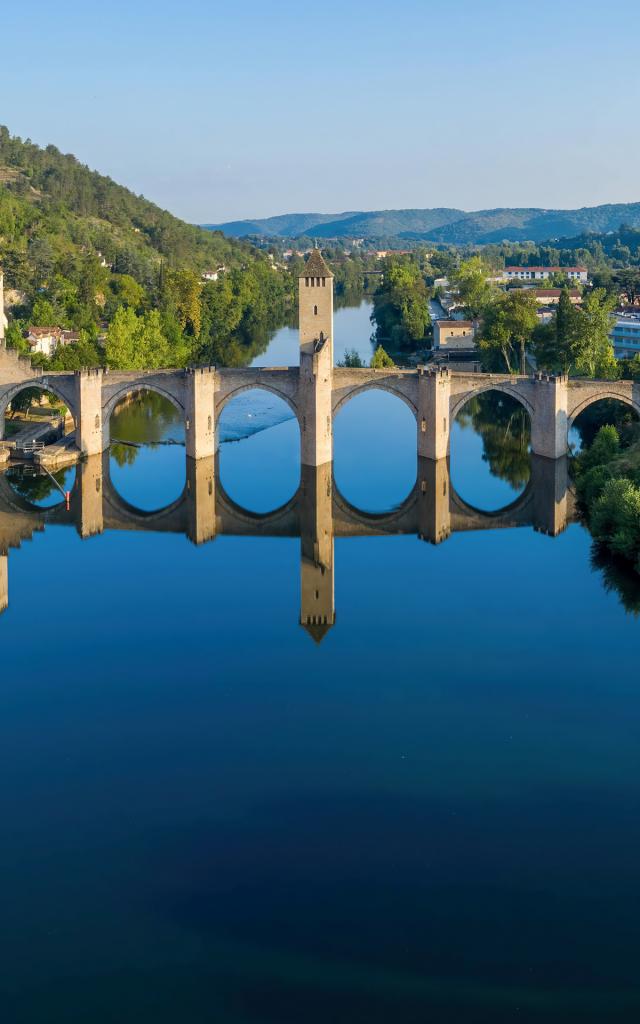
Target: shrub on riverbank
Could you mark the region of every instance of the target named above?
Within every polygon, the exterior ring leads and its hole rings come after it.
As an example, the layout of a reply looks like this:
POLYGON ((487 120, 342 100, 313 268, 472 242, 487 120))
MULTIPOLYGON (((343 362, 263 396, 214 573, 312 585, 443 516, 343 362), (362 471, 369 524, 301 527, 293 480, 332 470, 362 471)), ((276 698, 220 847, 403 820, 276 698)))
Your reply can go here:
POLYGON ((621 556, 633 564, 640 574, 640 442, 636 441, 626 448, 621 448, 620 435, 614 426, 604 426, 599 431, 591 447, 580 453, 573 462, 573 472, 576 482, 578 497, 583 507, 589 527, 594 539, 614 554, 621 556))

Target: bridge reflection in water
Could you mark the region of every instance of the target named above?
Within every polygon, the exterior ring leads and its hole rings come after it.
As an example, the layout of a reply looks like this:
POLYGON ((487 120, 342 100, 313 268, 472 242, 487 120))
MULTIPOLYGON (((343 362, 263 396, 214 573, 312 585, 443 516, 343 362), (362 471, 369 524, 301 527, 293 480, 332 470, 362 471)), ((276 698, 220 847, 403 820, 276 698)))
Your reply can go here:
POLYGON ((566 457, 552 460, 532 455, 530 483, 516 501, 496 512, 486 513, 465 503, 450 485, 449 459, 434 460, 418 457, 416 484, 401 506, 384 514, 365 513, 348 503, 335 487, 332 462, 319 466, 301 465, 300 485, 294 497, 279 509, 265 514, 255 514, 231 501, 220 482, 218 456, 196 460, 187 458, 186 486, 177 501, 160 510, 146 513, 121 498, 111 481, 108 451, 79 463, 68 509, 64 503, 47 509, 38 508, 16 493, 5 475, 0 473, 0 611, 8 607, 8 553, 48 525, 73 526, 82 538, 91 538, 107 530, 128 530, 185 534, 194 544, 205 544, 220 535, 267 537, 301 537, 301 599, 300 622, 318 643, 335 622, 334 583, 334 538, 411 535, 437 545, 457 532, 528 527, 555 537, 575 518, 573 494, 570 490, 566 457))

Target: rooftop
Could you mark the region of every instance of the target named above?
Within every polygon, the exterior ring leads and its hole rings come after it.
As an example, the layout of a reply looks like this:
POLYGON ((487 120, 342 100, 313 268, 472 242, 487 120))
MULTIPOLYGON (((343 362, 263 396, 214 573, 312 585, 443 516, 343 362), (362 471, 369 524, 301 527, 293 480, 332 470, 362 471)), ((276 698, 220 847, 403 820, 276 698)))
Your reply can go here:
POLYGON ((319 249, 313 249, 309 257, 300 273, 300 278, 309 277, 333 278, 333 274, 329 269, 322 256, 319 249))
POLYGON ((466 320, 450 320, 440 319, 435 322, 441 326, 452 327, 461 327, 467 329, 473 327, 473 322, 466 320))
POLYGON ((564 267, 558 266, 537 266, 505 266, 504 273, 517 272, 530 272, 534 271, 539 272, 544 271, 556 273, 569 272, 587 272, 587 268, 583 266, 568 266, 564 267))
POLYGON ((28 335, 36 339, 51 336, 59 337, 62 333, 61 327, 32 327, 34 326, 28 328, 28 335))
POLYGON ((563 291, 567 291, 570 297, 580 297, 580 293, 578 289, 571 289, 551 288, 547 289, 541 288, 537 288, 530 291, 537 297, 545 297, 549 298, 556 297, 560 297, 563 291))

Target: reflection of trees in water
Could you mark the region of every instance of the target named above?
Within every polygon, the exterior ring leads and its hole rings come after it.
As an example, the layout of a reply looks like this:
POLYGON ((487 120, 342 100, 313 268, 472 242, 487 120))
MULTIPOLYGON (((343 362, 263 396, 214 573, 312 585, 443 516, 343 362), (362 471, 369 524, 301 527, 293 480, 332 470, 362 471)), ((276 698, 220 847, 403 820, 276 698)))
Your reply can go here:
MULTIPOLYGON (((120 404, 112 414, 110 426, 110 437, 139 444, 151 444, 158 443, 169 437, 180 441, 184 440, 184 427, 182 413, 163 395, 150 391, 141 391, 134 394, 120 404)), ((127 445, 111 442, 111 454, 119 466, 131 465, 135 462, 139 449, 127 445)))
MULTIPOLYGON (((35 471, 29 467, 18 466, 8 469, 5 476, 17 494, 34 504, 46 500, 54 493, 62 497, 57 487, 49 475, 35 471)), ((65 485, 67 474, 69 470, 65 468, 51 474, 63 490, 67 489, 65 485)))
POLYGON ((522 490, 530 479, 530 457, 529 452, 531 431, 529 417, 525 409, 511 396, 495 391, 489 391, 469 400, 458 414, 456 422, 464 429, 472 428, 483 440, 483 460, 488 463, 492 475, 506 481, 515 489, 522 490))
MULTIPOLYGON (((267 326, 260 324, 243 328, 228 338, 220 340, 212 340, 207 350, 206 357, 214 364, 221 367, 231 367, 236 368, 248 366, 257 358, 266 352, 277 331, 284 327, 298 329, 298 307, 292 306, 282 312, 275 322, 267 326)), ((367 294, 360 281, 359 285, 343 290, 336 289, 334 297, 334 309, 337 311, 343 308, 358 307, 367 294)))
POLYGON ((616 593, 625 610, 635 616, 640 615, 640 576, 629 562, 611 555, 605 548, 594 542, 591 551, 591 565, 594 570, 601 573, 605 591, 616 593))
POLYGON ((621 401, 614 399, 603 399, 592 404, 577 417, 573 425, 579 435, 582 448, 590 447, 601 427, 607 425, 615 426, 624 442, 632 440, 632 434, 637 431, 638 418, 634 410, 621 401))
POLYGON ((169 436, 176 439, 184 440, 184 427, 182 413, 163 395, 150 391, 141 391, 133 395, 118 406, 111 416, 110 433, 113 438, 141 443, 151 443, 158 442, 169 436))

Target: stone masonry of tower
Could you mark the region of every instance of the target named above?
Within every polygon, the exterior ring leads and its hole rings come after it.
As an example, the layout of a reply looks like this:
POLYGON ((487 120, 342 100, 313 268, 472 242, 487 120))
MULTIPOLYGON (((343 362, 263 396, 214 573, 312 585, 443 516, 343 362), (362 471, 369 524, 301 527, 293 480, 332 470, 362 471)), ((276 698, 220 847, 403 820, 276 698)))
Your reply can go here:
POLYGON ((314 250, 301 272, 299 279, 299 325, 300 359, 298 398, 298 416, 301 432, 301 460, 303 465, 317 466, 333 461, 332 425, 333 355, 333 276, 318 250, 314 250))

